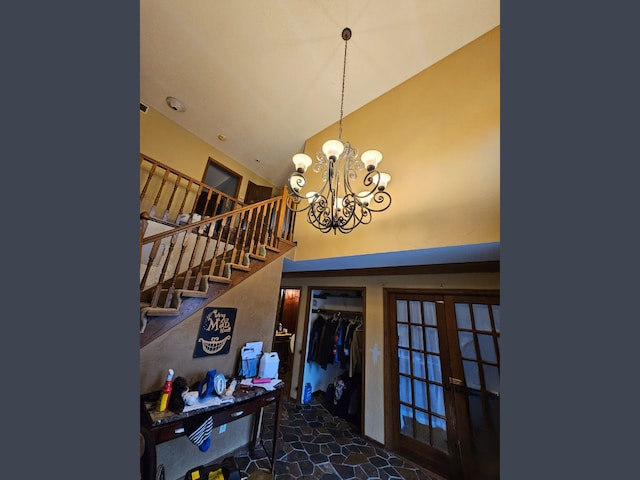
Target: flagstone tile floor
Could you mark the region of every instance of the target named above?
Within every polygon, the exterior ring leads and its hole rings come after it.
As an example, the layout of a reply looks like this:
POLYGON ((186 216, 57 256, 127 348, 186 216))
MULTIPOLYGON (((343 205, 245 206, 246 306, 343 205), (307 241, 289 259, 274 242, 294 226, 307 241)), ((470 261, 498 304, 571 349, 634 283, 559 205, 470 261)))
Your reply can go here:
MULTIPOLYGON (((325 405, 322 395, 314 394, 311 401, 304 405, 297 404, 290 400, 283 401, 280 431, 280 441, 274 478, 263 473, 270 471, 270 463, 264 448, 271 452, 273 432, 266 428, 263 433, 263 445, 250 454, 247 449, 236 453, 236 461, 243 474, 251 480, 273 478, 277 480, 305 479, 334 480, 364 479, 393 480, 397 479, 418 480, 442 480, 441 478, 400 457, 393 454, 361 437, 357 429, 353 424, 331 414, 325 405)), ((265 409, 265 415, 274 415, 274 409, 265 409)), ((266 419, 265 426, 273 423, 266 419)))

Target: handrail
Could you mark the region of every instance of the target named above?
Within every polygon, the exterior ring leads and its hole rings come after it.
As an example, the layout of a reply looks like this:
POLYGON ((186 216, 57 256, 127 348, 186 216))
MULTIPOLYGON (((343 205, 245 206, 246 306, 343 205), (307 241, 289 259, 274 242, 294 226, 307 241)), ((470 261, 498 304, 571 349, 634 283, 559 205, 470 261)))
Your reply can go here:
MULTIPOLYGON (((273 198, 269 199, 246 206, 238 208, 230 212, 227 212, 184 225, 173 228, 170 232, 166 232, 157 234, 144 238, 142 243, 145 244, 150 243, 154 241, 183 231, 190 230, 208 225, 214 222, 220 221, 239 213, 246 212, 254 208, 274 202, 273 198)), ((279 200, 280 196, 275 199, 279 200)))

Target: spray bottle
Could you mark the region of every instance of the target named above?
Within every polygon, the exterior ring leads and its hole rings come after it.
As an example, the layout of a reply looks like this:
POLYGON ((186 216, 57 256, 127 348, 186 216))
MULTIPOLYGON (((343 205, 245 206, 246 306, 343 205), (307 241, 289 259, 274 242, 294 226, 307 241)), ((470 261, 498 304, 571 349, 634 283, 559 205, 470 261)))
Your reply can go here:
POLYGON ((172 389, 172 382, 174 373, 173 369, 169 369, 169 372, 163 388, 160 394, 156 409, 159 412, 163 412, 166 410, 171 393, 172 389))

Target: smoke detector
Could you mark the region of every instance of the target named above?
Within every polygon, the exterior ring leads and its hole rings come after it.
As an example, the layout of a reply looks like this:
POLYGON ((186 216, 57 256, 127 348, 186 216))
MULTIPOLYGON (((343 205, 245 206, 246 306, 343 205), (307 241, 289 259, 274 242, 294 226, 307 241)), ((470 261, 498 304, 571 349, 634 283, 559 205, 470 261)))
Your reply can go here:
POLYGON ((169 107, 173 110, 180 112, 184 112, 186 109, 184 105, 184 104, 174 97, 169 96, 167 97, 166 98, 166 102, 169 107))

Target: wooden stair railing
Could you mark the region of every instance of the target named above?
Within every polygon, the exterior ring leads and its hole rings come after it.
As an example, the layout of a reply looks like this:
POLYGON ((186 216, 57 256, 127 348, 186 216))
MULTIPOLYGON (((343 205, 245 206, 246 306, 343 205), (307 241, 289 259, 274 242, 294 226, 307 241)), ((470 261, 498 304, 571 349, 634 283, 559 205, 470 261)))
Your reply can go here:
POLYGON ((189 218, 197 211, 219 214, 233 210, 244 205, 235 198, 208 185, 184 174, 145 155, 140 153, 140 212, 147 212, 150 218, 171 223, 178 224, 181 215, 186 214, 189 218))
MULTIPOLYGON (((144 333, 150 317, 177 316, 184 298, 209 298, 211 284, 230 284, 233 270, 249 271, 252 259, 265 260, 267 251, 279 252, 279 242, 284 241, 290 248, 294 245, 292 241, 294 218, 285 207, 286 196, 273 198, 169 230, 141 239, 141 275, 140 288, 141 310, 141 333, 144 333)), ((141 224, 149 221, 143 213, 141 217, 141 224)))

